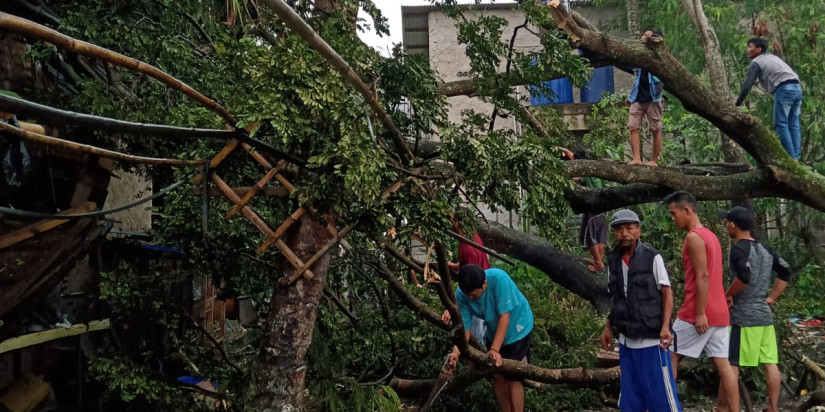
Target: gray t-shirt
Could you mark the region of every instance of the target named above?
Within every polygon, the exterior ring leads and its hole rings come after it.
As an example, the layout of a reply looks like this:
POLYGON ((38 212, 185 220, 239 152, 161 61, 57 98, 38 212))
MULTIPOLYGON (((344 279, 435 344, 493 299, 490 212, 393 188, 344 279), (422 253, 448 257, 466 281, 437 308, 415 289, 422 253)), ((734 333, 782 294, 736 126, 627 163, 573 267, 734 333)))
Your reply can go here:
POLYGON ((787 281, 790 276, 790 269, 788 263, 779 257, 768 245, 752 240, 740 240, 731 248, 730 261, 731 283, 737 278, 748 286, 732 298, 734 306, 730 308, 730 319, 731 325, 744 327, 773 325, 773 314, 770 307, 766 302, 771 284, 771 272, 776 271, 779 279, 787 281))

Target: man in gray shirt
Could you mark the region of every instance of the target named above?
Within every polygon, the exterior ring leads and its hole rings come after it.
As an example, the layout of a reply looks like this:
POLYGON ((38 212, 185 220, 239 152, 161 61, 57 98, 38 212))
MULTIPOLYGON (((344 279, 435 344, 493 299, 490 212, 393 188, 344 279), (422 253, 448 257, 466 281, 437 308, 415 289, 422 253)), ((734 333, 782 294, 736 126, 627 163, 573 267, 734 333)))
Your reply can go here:
POLYGON ((735 105, 740 106, 755 82, 758 78, 761 87, 765 92, 774 94, 774 124, 782 145, 793 159, 798 160, 800 155, 801 145, 801 133, 799 121, 802 101, 802 94, 798 75, 780 58, 772 54, 767 53, 767 42, 761 38, 754 38, 747 41, 747 56, 752 60, 745 81, 742 86, 735 105))
POLYGON ((726 227, 728 234, 737 242, 731 247, 730 260, 731 284, 726 293, 730 309, 731 330, 729 360, 734 371, 738 378, 739 367, 764 365, 769 403, 766 412, 777 412, 781 379, 778 367, 778 349, 771 307, 784 290, 791 274, 789 265, 768 246, 753 239, 750 232, 755 227, 753 216, 749 210, 743 207, 737 206, 726 212, 720 213, 720 217, 727 220, 726 227), (769 294, 772 270, 777 273, 777 277, 769 294))

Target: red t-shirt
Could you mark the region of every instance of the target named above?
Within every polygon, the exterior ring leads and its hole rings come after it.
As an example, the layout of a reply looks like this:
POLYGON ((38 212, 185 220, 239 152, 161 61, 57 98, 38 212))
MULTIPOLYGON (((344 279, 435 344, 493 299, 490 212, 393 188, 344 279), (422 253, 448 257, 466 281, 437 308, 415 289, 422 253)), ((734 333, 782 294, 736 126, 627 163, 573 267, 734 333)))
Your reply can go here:
MULTIPOLYGON (((486 270, 491 268, 487 254, 480 250, 465 242, 460 241, 458 247, 458 258, 459 266, 463 266, 469 264, 477 265, 486 270)), ((473 237, 473 242, 479 245, 484 245, 478 234, 473 237)))
MULTIPOLYGON (((723 283, 723 270, 721 246, 715 234, 709 229, 702 227, 689 231, 697 234, 704 241, 707 258, 709 278, 708 298, 705 313, 710 327, 730 325, 729 312, 725 296, 725 291, 723 283)), ((695 323, 696 307, 696 276, 692 261, 685 242, 682 251, 682 255, 685 272, 685 299, 678 314, 678 318, 690 323, 695 323)))

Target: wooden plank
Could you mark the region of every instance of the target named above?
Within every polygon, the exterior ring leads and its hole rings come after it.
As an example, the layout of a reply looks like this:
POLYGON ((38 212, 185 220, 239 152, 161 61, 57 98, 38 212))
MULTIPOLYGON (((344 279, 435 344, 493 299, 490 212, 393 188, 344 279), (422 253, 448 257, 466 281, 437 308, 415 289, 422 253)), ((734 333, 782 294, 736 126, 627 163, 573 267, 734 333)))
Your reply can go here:
POLYGON ((298 209, 291 215, 277 228, 275 232, 268 236, 264 243, 256 250, 257 254, 261 254, 264 252, 282 236, 306 211, 304 207, 298 209))
POLYGON ((30 334, 8 339, 0 343, 0 353, 3 353, 35 345, 62 338, 84 334, 90 332, 108 329, 110 326, 109 318, 106 319, 93 321, 88 324, 79 324, 73 325, 68 328, 58 328, 30 334))
MULTIPOLYGON (((237 147, 240 142, 236 139, 230 139, 225 147, 215 155, 209 164, 209 169, 214 169, 234 151, 237 147)), ((194 184, 200 184, 203 180, 204 177, 202 173, 197 175, 193 179, 194 184)))
POLYGON ((268 182, 281 170, 286 166, 286 161, 281 161, 274 168, 270 169, 268 173, 253 186, 251 190, 247 192, 238 204, 237 204, 227 213, 225 218, 228 220, 235 216, 241 207, 245 206, 249 201, 254 196, 265 187, 268 182))
POLYGON ((0 410, 12 412, 31 412, 37 410, 37 406, 51 393, 51 386, 40 377, 26 375, 16 381, 9 387, 5 389, 0 397, 0 410))
MULTIPOLYGON (((39 234, 59 226, 70 220, 42 220, 14 231, 5 235, 0 236, 0 250, 20 242, 31 238, 39 234)), ((77 206, 59 213, 61 215, 68 215, 86 213, 96 210, 98 206, 93 202, 85 202, 77 206)))
MULTIPOLYGON (((317 252, 299 269, 289 277, 288 281, 291 283, 298 279, 302 275, 315 263, 329 251, 334 246, 340 242, 354 227, 354 225, 348 225, 340 231, 338 233, 335 238, 334 238, 328 242, 317 252)), ((307 278, 311 278, 311 276, 307 276, 307 278)))
MULTIPOLYGON (((249 206, 244 206, 240 210, 250 222, 266 236, 268 237, 273 234, 271 229, 249 206)), ((240 202, 240 197, 216 174, 212 172, 211 178, 216 185, 231 202, 235 203, 240 202)))

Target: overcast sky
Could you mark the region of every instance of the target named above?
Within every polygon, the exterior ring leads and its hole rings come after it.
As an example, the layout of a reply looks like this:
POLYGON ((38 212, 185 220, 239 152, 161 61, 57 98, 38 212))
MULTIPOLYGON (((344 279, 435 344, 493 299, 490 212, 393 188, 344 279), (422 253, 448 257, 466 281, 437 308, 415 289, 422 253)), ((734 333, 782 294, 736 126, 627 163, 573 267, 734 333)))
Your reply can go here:
MULTIPOLYGON (((428 5, 432 3, 428 0, 373 0, 382 13, 388 20, 390 32, 390 36, 379 37, 372 31, 363 33, 359 33, 359 37, 366 43, 379 50, 383 55, 388 56, 393 44, 402 43, 401 6, 413 6, 428 5)), ((461 2, 471 3, 473 0, 466 0, 461 2)), ((489 0, 481 1, 486 3, 493 2, 489 0)), ((499 2, 504 2, 504 0, 499 0, 499 2)))

